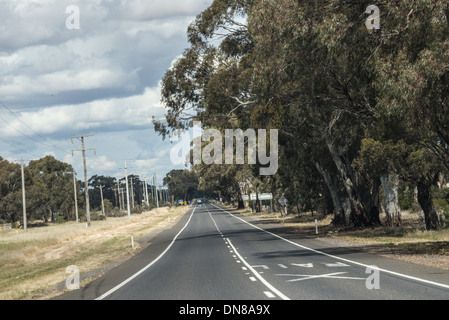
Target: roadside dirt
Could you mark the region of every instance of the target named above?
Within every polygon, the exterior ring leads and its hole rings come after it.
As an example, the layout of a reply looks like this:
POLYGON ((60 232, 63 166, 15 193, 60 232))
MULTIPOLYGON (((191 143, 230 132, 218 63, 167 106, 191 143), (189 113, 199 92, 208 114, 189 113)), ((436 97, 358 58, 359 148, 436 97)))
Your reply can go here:
POLYGON ((419 264, 441 269, 449 270, 449 255, 431 254, 441 247, 448 248, 449 244, 447 242, 427 243, 423 245, 428 248, 429 254, 410 252, 410 244, 404 246, 391 244, 381 245, 369 245, 345 240, 332 237, 319 237, 319 240, 326 242, 332 245, 340 247, 355 248, 371 254, 374 254, 385 257, 405 261, 412 263, 419 264))
MULTIPOLYGON (((398 242, 394 237, 388 238, 390 242, 380 243, 374 243, 377 241, 385 241, 385 239, 379 236, 365 237, 357 237, 352 235, 350 230, 342 230, 331 226, 329 218, 318 220, 320 234, 316 235, 314 218, 309 216, 304 216, 299 219, 290 217, 284 218, 273 215, 256 215, 243 213, 242 217, 248 220, 277 224, 290 234, 297 234, 302 237, 313 238, 333 246, 341 247, 352 248, 368 253, 390 258, 441 269, 449 270, 449 242, 446 235, 442 236, 443 241, 438 241, 438 237, 429 233, 428 237, 423 231, 416 231, 417 236, 409 239, 400 237, 396 235, 398 242), (423 233, 422 239, 419 238, 419 233, 423 233)), ((377 233, 395 233, 388 227, 383 231, 380 227, 377 233)), ((232 209, 226 208, 232 213, 232 209)), ((449 236, 449 230, 445 233, 449 236)))

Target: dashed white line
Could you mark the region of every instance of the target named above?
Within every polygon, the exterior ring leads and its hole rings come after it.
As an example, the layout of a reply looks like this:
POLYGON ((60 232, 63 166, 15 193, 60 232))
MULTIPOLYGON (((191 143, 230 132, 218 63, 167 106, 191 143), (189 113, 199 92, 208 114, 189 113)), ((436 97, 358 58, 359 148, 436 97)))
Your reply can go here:
MULTIPOLYGON (((374 268, 372 266, 352 260, 344 258, 330 254, 314 249, 304 246, 292 241, 282 237, 276 234, 254 225, 247 221, 239 217, 237 217, 231 213, 213 204, 211 204, 215 207, 227 213, 231 216, 247 224, 256 229, 264 232, 295 246, 312 252, 332 258, 338 260, 367 268, 374 268)), ((411 280, 420 282, 447 289, 449 289, 449 285, 416 277, 393 271, 376 267, 375 269, 381 272, 411 280)))
MULTIPOLYGON (((291 300, 288 297, 278 290, 267 281, 252 267, 246 261, 240 254, 233 245, 231 241, 230 241, 228 237, 227 240, 230 245, 233 249, 236 254, 245 265, 253 274, 256 278, 260 280, 267 288, 271 290, 271 294, 273 295, 272 291, 273 293, 279 297, 284 300, 291 300)), ((266 295, 267 290, 266 292, 264 292, 266 295)))
MULTIPOLYGON (((235 255, 241 260, 237 260, 237 263, 243 263, 246 267, 248 269, 255 275, 257 279, 259 279, 267 288, 271 290, 272 291, 264 291, 265 295, 270 298, 274 298, 277 296, 276 295, 280 298, 284 300, 291 300, 288 297, 274 287, 260 275, 257 271, 252 268, 240 254, 229 239, 230 238, 224 238, 225 242, 229 246, 226 246, 230 249, 230 253, 235 253, 235 255), (275 294, 271 293, 274 292, 275 294)), ((221 232, 207 207, 206 208, 206 209, 218 232, 221 233, 221 232)), ((263 267, 268 269, 268 267, 266 266, 261 266, 263 267)))

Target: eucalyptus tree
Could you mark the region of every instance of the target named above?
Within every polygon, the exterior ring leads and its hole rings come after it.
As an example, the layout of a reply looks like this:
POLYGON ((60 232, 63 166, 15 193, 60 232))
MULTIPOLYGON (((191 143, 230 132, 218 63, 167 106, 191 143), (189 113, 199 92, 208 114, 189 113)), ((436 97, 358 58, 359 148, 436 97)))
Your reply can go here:
POLYGON ((439 174, 446 171, 443 167, 449 168, 449 81, 449 0, 441 1, 385 1, 380 8, 386 15, 382 27, 382 32, 378 34, 379 45, 373 57, 375 68, 375 83, 377 107, 386 123, 385 132, 391 132, 391 128, 402 128, 402 132, 396 132, 393 140, 404 139, 411 148, 408 160, 409 167, 403 176, 411 181, 418 187, 418 200, 424 212, 428 229, 436 229, 440 226, 432 201, 432 187, 436 184, 439 174), (433 156, 429 151, 433 150, 433 156))
MULTIPOLYGON (((449 9, 448 1, 376 1, 376 7, 381 14, 376 28, 370 28, 368 22, 372 1, 311 0, 305 1, 287 0, 231 1, 215 0, 210 7, 201 13, 188 29, 190 46, 164 77, 162 91, 164 104, 168 110, 165 120, 154 119, 156 131, 165 137, 175 130, 188 128, 196 119, 208 128, 228 129, 239 128, 277 128, 280 133, 282 167, 277 177, 265 179, 272 187, 285 188, 289 171, 296 173, 288 192, 297 205, 320 195, 331 198, 336 222, 357 226, 379 224, 380 186, 384 189, 389 226, 401 223, 397 192, 399 178, 418 185, 418 199, 426 216, 429 229, 436 228, 434 210, 431 204, 431 188, 443 165, 449 166, 448 86, 449 46, 449 9), (416 170, 418 164, 424 170, 416 170), (430 158, 429 150, 435 153, 430 158)), ((200 168, 213 186, 213 177, 225 176, 228 172, 215 168, 200 168)), ((244 171, 244 167, 236 169, 234 178, 244 171)))
POLYGON ((249 31, 255 44, 254 54, 255 60, 254 73, 255 85, 258 89, 258 95, 261 101, 270 101, 257 112, 264 114, 269 113, 271 104, 279 106, 277 112, 283 114, 281 126, 283 133, 298 142, 297 150, 309 150, 311 160, 329 188, 336 209, 345 212, 345 223, 360 226, 373 224, 370 218, 371 209, 364 200, 371 193, 353 170, 351 163, 356 156, 366 129, 373 120, 374 92, 372 86, 372 71, 367 63, 375 48, 374 42, 365 26, 363 14, 366 8, 363 2, 327 1, 302 1, 284 0, 280 1, 264 0, 254 6, 249 21, 249 31), (339 179, 330 181, 335 174, 339 179))
POLYGON ((0 219, 6 221, 15 222, 20 221, 22 214, 22 205, 21 172, 19 164, 12 163, 0 157, 0 219))
POLYGON ((56 215, 60 215, 65 220, 67 220, 74 207, 73 186, 73 169, 71 165, 60 161, 51 156, 48 156, 38 160, 30 162, 27 168, 32 180, 32 184, 27 199, 27 203, 35 209, 31 211, 35 218, 43 218, 46 223, 49 219, 55 221, 56 215))

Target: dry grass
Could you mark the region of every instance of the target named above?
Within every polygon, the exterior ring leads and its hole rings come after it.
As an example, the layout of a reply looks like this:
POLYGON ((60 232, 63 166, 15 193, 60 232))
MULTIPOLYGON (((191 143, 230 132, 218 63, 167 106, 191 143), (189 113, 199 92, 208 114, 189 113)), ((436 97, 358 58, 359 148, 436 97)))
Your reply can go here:
MULTIPOLYGON (((253 214, 249 209, 232 210, 244 216, 250 216, 259 219, 264 219, 274 223, 278 223, 288 228, 290 233, 296 233, 303 236, 315 237, 315 219, 318 219, 318 224, 319 234, 317 237, 334 245, 356 247, 364 251, 385 256, 444 269, 449 269, 449 229, 434 231, 424 231, 420 229, 418 214, 416 213, 404 211, 401 214, 403 223, 401 227, 385 227, 381 226, 369 228, 347 228, 332 225, 332 216, 328 216, 324 218, 319 218, 308 213, 302 213, 300 216, 296 215, 282 216, 278 213, 270 214, 253 214)), ((386 218, 381 215, 381 219, 386 218)))
POLYGON ((91 227, 87 228, 85 224, 68 223, 34 228, 29 228, 27 232, 12 230, 0 230, 0 300, 33 299, 44 299, 56 294, 56 289, 48 290, 67 280, 66 268, 71 265, 76 265, 82 274, 100 267, 107 263, 122 259, 138 252, 142 248, 137 240, 142 236, 165 227, 175 224, 186 211, 188 207, 180 207, 176 208, 162 208, 141 214, 92 222, 91 227), (134 236, 135 249, 131 248, 131 232, 134 236))

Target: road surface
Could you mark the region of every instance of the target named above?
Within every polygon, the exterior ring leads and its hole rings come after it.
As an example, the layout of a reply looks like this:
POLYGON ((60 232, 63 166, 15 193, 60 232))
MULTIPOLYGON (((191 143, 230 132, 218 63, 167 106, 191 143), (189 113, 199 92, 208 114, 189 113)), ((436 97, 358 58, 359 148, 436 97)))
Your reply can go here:
POLYGON ((59 299, 116 300, 283 300, 368 299, 424 299, 428 300, 449 299, 449 271, 437 269, 376 256, 341 247, 330 247, 323 242, 296 234, 285 234, 283 229, 276 225, 259 222, 250 223, 213 204, 206 203, 194 207, 175 227, 153 239, 151 245, 132 259, 85 287, 65 294, 59 299))

